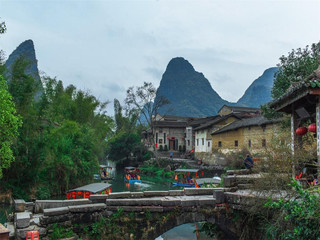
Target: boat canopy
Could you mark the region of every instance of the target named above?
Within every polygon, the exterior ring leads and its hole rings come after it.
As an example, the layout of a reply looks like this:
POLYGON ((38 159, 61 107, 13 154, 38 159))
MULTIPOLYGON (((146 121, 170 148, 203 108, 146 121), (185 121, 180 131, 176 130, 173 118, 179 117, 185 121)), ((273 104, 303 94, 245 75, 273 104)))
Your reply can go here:
POLYGON ((80 187, 70 190, 66 191, 69 192, 84 192, 97 193, 104 191, 106 189, 107 189, 113 185, 106 183, 92 183, 94 184, 90 184, 80 187))
POLYGON ((178 172, 189 172, 192 173, 190 172, 194 173, 198 173, 196 172, 200 171, 200 169, 177 169, 173 171, 178 172))

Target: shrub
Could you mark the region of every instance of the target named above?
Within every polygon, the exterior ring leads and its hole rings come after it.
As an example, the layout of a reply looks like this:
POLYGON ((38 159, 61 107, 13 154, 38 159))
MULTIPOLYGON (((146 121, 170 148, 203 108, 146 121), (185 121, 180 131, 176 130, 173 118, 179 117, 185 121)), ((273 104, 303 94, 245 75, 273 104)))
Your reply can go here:
POLYGON ((159 147, 159 151, 163 151, 163 146, 161 144, 159 147))
POLYGON ((179 152, 182 152, 182 147, 183 146, 179 145, 179 152))
POLYGON ((302 186, 294 179, 291 185, 295 190, 295 198, 286 198, 286 200, 282 198, 278 201, 273 201, 269 200, 265 205, 265 207, 273 209, 275 213, 269 223, 265 225, 266 232, 266 236, 270 239, 286 239, 290 240, 299 239, 320 239, 320 203, 319 188, 316 194, 312 194, 307 190, 302 189, 302 186))

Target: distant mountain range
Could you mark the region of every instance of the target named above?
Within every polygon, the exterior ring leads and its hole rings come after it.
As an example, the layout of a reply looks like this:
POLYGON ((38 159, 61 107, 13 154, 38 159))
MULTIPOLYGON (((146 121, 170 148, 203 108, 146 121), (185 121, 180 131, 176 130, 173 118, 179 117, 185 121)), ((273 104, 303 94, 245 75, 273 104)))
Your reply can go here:
MULTIPOLYGON (((212 87, 209 82, 202 73, 195 71, 194 67, 186 60, 181 57, 176 57, 169 62, 161 80, 160 85, 157 91, 156 100, 161 96, 167 98, 170 102, 170 104, 163 106, 158 113, 179 116, 200 117, 216 115, 219 109, 224 105, 256 107, 271 101, 271 89, 273 85, 274 75, 278 68, 274 67, 265 70, 263 74, 255 80, 253 82, 236 104, 223 99, 219 95, 212 87)), ((35 97, 38 100, 43 92, 34 46, 33 40, 27 40, 22 43, 10 54, 8 59, 5 64, 7 69, 5 73, 6 78, 10 81, 13 66, 15 61, 22 55, 29 63, 25 71, 26 74, 29 74, 35 78, 37 83, 41 86, 35 97)))
POLYGON ((278 71, 278 67, 272 67, 264 71, 262 75, 255 80, 254 81, 248 88, 245 92, 243 96, 238 100, 237 105, 242 106, 255 107, 259 107, 264 104, 272 100, 271 94, 271 90, 273 85, 274 77, 275 73, 278 71))
POLYGON ((222 99, 212 87, 209 82, 202 73, 197 72, 188 61, 181 57, 171 59, 162 77, 157 93, 155 102, 161 96, 167 98, 171 103, 160 108, 159 113, 178 116, 200 117, 216 115, 218 111, 223 105, 257 107, 270 101, 271 99, 271 89, 273 85, 274 74, 278 69, 275 67, 267 69, 261 76, 252 83, 237 103, 228 102, 227 100, 222 99))

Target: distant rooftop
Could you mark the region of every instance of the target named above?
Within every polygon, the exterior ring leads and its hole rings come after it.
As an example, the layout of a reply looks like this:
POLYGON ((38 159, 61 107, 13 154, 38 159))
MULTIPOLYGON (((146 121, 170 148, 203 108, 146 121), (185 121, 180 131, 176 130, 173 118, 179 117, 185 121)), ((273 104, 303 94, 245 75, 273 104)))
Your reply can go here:
POLYGON ((270 120, 262 116, 257 116, 259 117, 248 118, 233 122, 230 124, 210 134, 212 135, 219 134, 224 132, 233 131, 242 128, 252 126, 260 126, 268 124, 276 123, 282 121, 279 119, 272 119, 270 120))

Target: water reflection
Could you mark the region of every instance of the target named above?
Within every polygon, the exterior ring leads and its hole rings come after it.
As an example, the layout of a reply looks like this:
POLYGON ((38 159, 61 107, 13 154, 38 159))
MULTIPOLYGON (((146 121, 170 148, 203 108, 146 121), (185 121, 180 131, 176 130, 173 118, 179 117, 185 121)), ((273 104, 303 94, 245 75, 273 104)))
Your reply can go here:
POLYGON ((210 240, 208 239, 215 240, 219 240, 216 238, 211 238, 204 234, 205 233, 200 233, 196 234, 194 231, 197 227, 197 229, 201 228, 199 223, 188 223, 176 227, 166 232, 160 236, 155 239, 156 240, 210 240))

